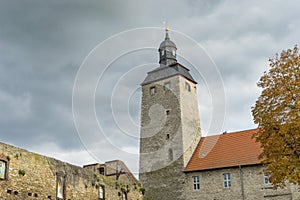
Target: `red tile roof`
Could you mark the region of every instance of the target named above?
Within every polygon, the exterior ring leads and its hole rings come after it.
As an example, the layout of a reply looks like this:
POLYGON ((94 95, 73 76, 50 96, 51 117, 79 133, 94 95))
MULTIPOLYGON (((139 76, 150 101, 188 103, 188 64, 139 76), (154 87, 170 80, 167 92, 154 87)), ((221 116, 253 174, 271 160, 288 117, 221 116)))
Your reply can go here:
POLYGON ((246 165, 261 164, 260 160, 258 159, 258 155, 262 152, 262 148, 260 147, 260 143, 257 143, 251 136, 259 130, 257 129, 243 131, 230 133, 226 133, 219 135, 205 137, 201 138, 201 139, 197 147, 184 171, 186 172, 203 170, 221 168, 237 166, 242 165, 246 165))

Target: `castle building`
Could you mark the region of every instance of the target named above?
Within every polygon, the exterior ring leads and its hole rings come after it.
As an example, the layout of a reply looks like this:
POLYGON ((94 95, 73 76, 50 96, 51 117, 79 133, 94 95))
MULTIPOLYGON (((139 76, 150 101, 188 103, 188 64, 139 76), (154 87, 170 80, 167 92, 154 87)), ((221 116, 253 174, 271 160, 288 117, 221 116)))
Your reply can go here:
POLYGON ((166 34, 158 49, 159 55, 159 67, 149 72, 142 84, 141 122, 140 143, 140 180, 146 191, 144 199, 157 199, 168 200, 172 199, 185 200, 201 199, 218 200, 230 199, 255 200, 253 199, 283 200, 300 199, 300 195, 298 186, 288 184, 286 188, 274 190, 268 176, 264 175, 264 169, 258 157, 262 150, 252 137, 257 129, 222 134, 213 136, 201 137, 199 113, 196 86, 197 82, 193 78, 186 67, 178 63, 176 55, 177 47, 170 39, 167 27, 166 34))

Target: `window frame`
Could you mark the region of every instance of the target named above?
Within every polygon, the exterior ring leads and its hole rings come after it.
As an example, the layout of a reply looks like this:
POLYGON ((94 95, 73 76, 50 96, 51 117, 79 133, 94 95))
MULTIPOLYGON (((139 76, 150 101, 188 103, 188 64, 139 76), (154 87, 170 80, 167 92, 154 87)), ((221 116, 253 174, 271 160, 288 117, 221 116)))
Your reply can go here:
POLYGON ((200 177, 198 176, 192 176, 193 184, 193 190, 195 191, 200 190, 200 177))
POLYGON ((226 188, 231 188, 231 177, 230 173, 223 173, 223 187, 226 188))

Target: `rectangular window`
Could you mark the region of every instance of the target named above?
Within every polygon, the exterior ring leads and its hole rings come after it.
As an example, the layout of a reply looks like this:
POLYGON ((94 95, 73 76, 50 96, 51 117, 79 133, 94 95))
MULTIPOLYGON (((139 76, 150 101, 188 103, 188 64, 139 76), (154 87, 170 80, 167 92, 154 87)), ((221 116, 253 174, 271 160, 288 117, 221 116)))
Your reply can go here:
POLYGON ((191 177, 193 178, 193 189, 195 190, 199 190, 200 188, 200 183, 199 176, 195 176, 191 177))
POLYGON ((191 91, 190 84, 186 82, 185 85, 185 89, 190 92, 191 91))
POLYGON ((127 200, 127 194, 124 190, 122 193, 122 200, 127 200))
POLYGON ((230 173, 225 173, 223 174, 224 182, 224 188, 230 188, 231 186, 231 180, 230 173))
POLYGON ((64 173, 60 171, 61 172, 57 172, 56 175, 57 176, 56 179, 57 179, 56 182, 56 199, 59 200, 65 199, 65 175, 64 173))
POLYGON ((150 90, 150 94, 153 95, 156 93, 156 87, 151 87, 150 90))
POLYGON ((104 196, 105 198, 105 194, 104 191, 105 193, 104 187, 105 186, 101 185, 99 187, 99 200, 104 200, 105 199, 104 196))
POLYGON ((164 89, 166 90, 170 90, 170 82, 166 82, 165 84, 164 82, 164 89))
POLYGON ((99 172, 101 175, 105 175, 105 171, 104 167, 100 167, 99 172))

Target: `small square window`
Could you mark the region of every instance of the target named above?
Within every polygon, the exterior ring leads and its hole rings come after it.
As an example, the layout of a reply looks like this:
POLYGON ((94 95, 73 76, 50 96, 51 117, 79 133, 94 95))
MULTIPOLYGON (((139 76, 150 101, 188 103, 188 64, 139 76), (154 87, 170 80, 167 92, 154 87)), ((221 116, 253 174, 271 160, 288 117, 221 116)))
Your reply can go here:
POLYGON ((170 82, 166 82, 165 84, 164 82, 164 89, 166 90, 170 90, 170 82))
POLYGON ((223 174, 224 182, 224 188, 230 188, 231 186, 231 180, 230 173, 225 173, 223 174))
POLYGON ((185 89, 190 92, 191 91, 190 84, 186 82, 185 85, 185 89))
POLYGON ((200 188, 200 181, 199 176, 194 176, 192 177, 193 181, 193 189, 195 190, 199 190, 200 188))
POLYGON ((156 93, 156 87, 151 87, 150 90, 150 94, 153 95, 156 93))

